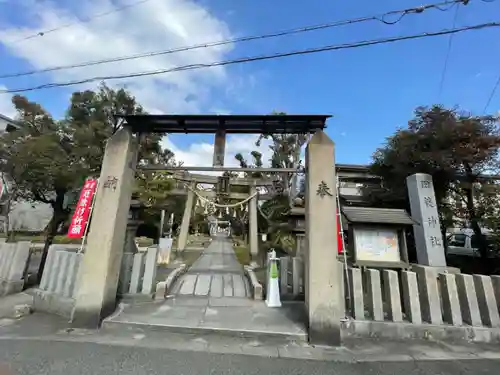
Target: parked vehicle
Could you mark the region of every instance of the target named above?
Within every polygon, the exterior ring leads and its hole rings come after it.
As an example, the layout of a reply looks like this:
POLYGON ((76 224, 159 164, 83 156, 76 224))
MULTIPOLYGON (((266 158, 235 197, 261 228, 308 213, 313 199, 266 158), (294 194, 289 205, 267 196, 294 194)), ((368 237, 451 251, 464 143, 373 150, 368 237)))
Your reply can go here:
MULTIPOLYGON (((450 234, 447 238, 448 247, 447 248, 447 255, 455 255, 475 257, 480 257, 479 248, 479 244, 478 239, 471 229, 463 229, 458 232, 450 234)), ((487 241, 489 242, 488 234, 485 233, 487 241)))

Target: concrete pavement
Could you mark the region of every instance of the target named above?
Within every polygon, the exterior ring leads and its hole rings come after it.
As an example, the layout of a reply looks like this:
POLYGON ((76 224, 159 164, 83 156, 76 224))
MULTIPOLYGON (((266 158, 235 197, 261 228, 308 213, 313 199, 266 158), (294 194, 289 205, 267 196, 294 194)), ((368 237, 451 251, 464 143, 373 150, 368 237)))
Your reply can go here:
POLYGON ((177 296, 189 296, 219 298, 228 297, 245 298, 250 296, 248 283, 244 275, 243 269, 236 258, 233 251, 231 242, 224 236, 216 236, 200 257, 195 262, 190 268, 186 274, 184 274, 174 286, 172 293, 177 296))
POLYGON ((103 321, 103 328, 116 330, 125 329, 140 334, 146 331, 156 330, 179 333, 215 333, 226 336, 280 338, 286 341, 307 341, 307 333, 304 325, 305 319, 303 303, 284 303, 281 309, 268 308, 263 301, 258 301, 248 298, 250 294, 243 268, 235 257, 231 242, 224 236, 217 236, 189 270, 178 282, 170 296, 165 300, 136 304, 122 304, 114 314, 103 321))
POLYGON ((500 361, 482 358, 468 359, 455 358, 435 359, 425 359, 411 358, 399 361, 379 359, 375 361, 343 361, 323 359, 315 361, 298 357, 272 358, 265 356, 257 358, 253 355, 235 354, 231 352, 219 353, 212 351, 173 350, 168 348, 133 345, 122 345, 114 343, 76 342, 0 338, 0 375, 36 375, 40 374, 61 375, 130 375, 188 374, 193 375, 219 374, 240 375, 288 375, 299 374, 322 375, 326 374, 347 375, 364 375, 368 374, 379 375, 416 375, 429 374, 452 375, 496 375, 500 366, 500 361))
MULTIPOLYGON (((452 345, 438 342, 410 340, 397 342, 396 341, 369 339, 345 341, 344 346, 336 348, 314 347, 305 342, 287 342, 258 338, 250 339, 239 337, 227 337, 218 334, 200 333, 184 334, 151 330, 131 330, 127 329, 113 330, 81 330, 68 328, 68 323, 63 319, 48 315, 36 313, 20 319, 0 319, 0 353, 10 353, 2 349, 19 341, 28 345, 37 346, 31 342, 41 342, 40 352, 44 353, 44 347, 49 349, 59 342, 66 346, 78 348, 78 344, 90 344, 94 346, 95 356, 99 355, 105 346, 130 347, 137 349, 162 349, 166 354, 170 351, 187 352, 179 356, 195 358, 203 354, 215 354, 259 357, 252 360, 256 365, 267 358, 294 360, 330 361, 344 363, 377 362, 395 362, 448 361, 494 359, 500 360, 500 350, 499 346, 482 344, 452 345)), ((78 356, 80 351, 76 348, 74 356, 78 356)), ((46 356, 52 356, 51 351, 46 356)))
POLYGON ((6 296, 0 298, 0 318, 10 318, 14 315, 16 315, 16 307, 21 306, 31 306, 33 301, 32 295, 22 292, 24 293, 19 293, 6 296))
POLYGON ((263 301, 257 301, 240 298, 213 298, 181 297, 159 302, 153 302, 130 305, 121 305, 115 314, 105 319, 103 323, 103 329, 124 330, 134 331, 140 334, 151 330, 155 331, 193 333, 215 333, 220 335, 253 338, 267 338, 280 339, 285 342, 292 341, 307 341, 307 334, 304 323, 305 319, 303 304, 294 302, 286 303, 279 309, 268 308, 263 301))

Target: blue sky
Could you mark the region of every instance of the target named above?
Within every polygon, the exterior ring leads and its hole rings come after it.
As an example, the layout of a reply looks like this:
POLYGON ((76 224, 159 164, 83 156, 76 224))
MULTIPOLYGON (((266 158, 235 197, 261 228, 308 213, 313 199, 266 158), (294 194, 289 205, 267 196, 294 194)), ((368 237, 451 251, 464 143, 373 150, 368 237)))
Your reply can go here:
MULTIPOLYGON (((405 126, 416 106, 440 103, 481 114, 500 72, 498 43, 500 27, 455 34, 441 96, 439 89, 449 38, 445 36, 390 44, 230 66, 223 70, 200 74, 173 81, 149 80, 148 93, 141 83, 129 82, 127 86, 133 93, 136 86, 139 96, 155 104, 151 107, 162 111, 252 113, 268 113, 274 110, 297 114, 330 114, 334 116, 329 122, 327 132, 337 144, 337 162, 360 164, 369 162, 372 153, 399 126, 405 126), (156 103, 165 94, 166 109, 156 103)), ((126 22, 144 12, 146 26, 148 13, 159 22, 148 38, 142 36, 143 29, 132 35, 142 38, 132 53, 196 44, 204 36, 217 38, 245 36, 346 19, 373 15, 392 10, 421 5, 417 0, 390 1, 353 0, 348 2, 316 0, 302 1, 264 0, 242 1, 216 0, 185 1, 152 0, 147 4, 143 4, 111 16, 131 33, 136 31, 126 22), (182 41, 162 44, 161 22, 167 23, 168 32, 183 34, 182 41), (181 31, 171 26, 177 21, 183 26, 181 31), (162 15, 153 11, 153 7, 166 12, 162 15), (164 20, 177 14, 177 19, 164 20), (197 14, 203 10, 210 16, 197 14)), ((285 37, 239 44, 208 56, 194 55, 188 58, 203 58, 212 61, 271 53, 392 36, 412 34, 452 27, 454 11, 428 10, 422 14, 406 16, 400 23, 390 26, 375 21, 285 37)), ((48 25, 57 25, 59 12, 47 13, 41 20, 33 7, 33 14, 20 11, 31 1, 0 0, 0 57, 0 74, 49 66, 60 60, 62 64, 66 62, 85 61, 94 58, 76 57, 80 40, 77 36, 71 43, 73 51, 61 44, 58 50, 57 39, 77 31, 71 27, 25 43, 11 43, 24 33, 17 34, 19 27, 28 26, 32 31, 48 25), (55 51, 49 57, 41 56, 51 48, 55 51)), ((500 20, 500 1, 489 3, 471 0, 468 6, 460 6, 456 27, 500 20)), ((70 93, 74 89, 53 89, 26 93, 28 97, 39 102, 57 116, 63 115, 70 93)), ((0 85, 10 88, 31 86, 47 82, 68 80, 71 76, 47 74, 13 79, 0 79, 0 85)), ((76 9, 69 0, 50 2, 52 9, 64 10, 67 17, 97 14, 96 1, 81 1, 76 9)), ((175 136, 170 138, 177 148, 188 153, 199 148, 191 146, 212 141, 204 136, 175 136)), ((106 43, 111 49, 120 43, 111 38, 112 32, 121 33, 120 28, 106 30, 99 34, 101 22, 111 22, 103 16, 99 21, 86 24, 97 37, 98 42, 109 38, 106 43)), ((493 113, 500 110, 500 88, 487 110, 493 113)), ((107 57, 130 54, 122 47, 118 52, 107 57)), ((122 0, 108 6, 135 2, 122 0)), ((66 23, 67 19, 61 18, 59 25, 66 23)))

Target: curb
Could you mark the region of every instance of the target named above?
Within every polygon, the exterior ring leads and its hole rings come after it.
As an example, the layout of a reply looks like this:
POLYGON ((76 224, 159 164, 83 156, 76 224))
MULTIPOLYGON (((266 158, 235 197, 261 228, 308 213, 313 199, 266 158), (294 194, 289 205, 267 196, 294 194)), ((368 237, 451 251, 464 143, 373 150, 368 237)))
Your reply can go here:
POLYGON ((107 330, 115 329, 126 330, 130 333, 136 331, 137 333, 158 332, 173 333, 191 335, 214 335, 227 337, 263 340, 276 340, 290 342, 308 342, 308 335, 304 333, 264 331, 233 329, 210 327, 188 326, 165 325, 141 323, 125 321, 105 320, 102 325, 102 329, 107 330))
POLYGON ((165 299, 167 295, 174 283, 187 269, 186 264, 182 264, 172 271, 168 276, 166 280, 157 284, 154 299, 165 299))
POLYGON ((250 266, 244 266, 244 272, 248 279, 250 283, 252 291, 252 295, 254 300, 262 300, 263 298, 263 288, 259 281, 258 280, 254 271, 252 267, 250 266))
POLYGON ((422 324, 415 324, 404 322, 386 322, 372 321, 346 320, 341 322, 342 335, 343 339, 350 338, 360 339, 367 338, 372 338, 394 340, 419 340, 456 343, 483 343, 500 344, 500 328, 461 326, 422 324))

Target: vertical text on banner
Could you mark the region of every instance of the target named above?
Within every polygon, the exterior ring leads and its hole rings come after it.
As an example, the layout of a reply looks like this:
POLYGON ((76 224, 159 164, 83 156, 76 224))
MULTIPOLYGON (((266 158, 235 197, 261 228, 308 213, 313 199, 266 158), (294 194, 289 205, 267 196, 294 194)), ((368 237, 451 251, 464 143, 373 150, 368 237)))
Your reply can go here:
POLYGON ((81 192, 79 199, 77 203, 73 217, 69 227, 68 234, 68 238, 83 238, 87 224, 89 220, 89 216, 97 184, 97 180, 93 179, 86 180, 81 192))

